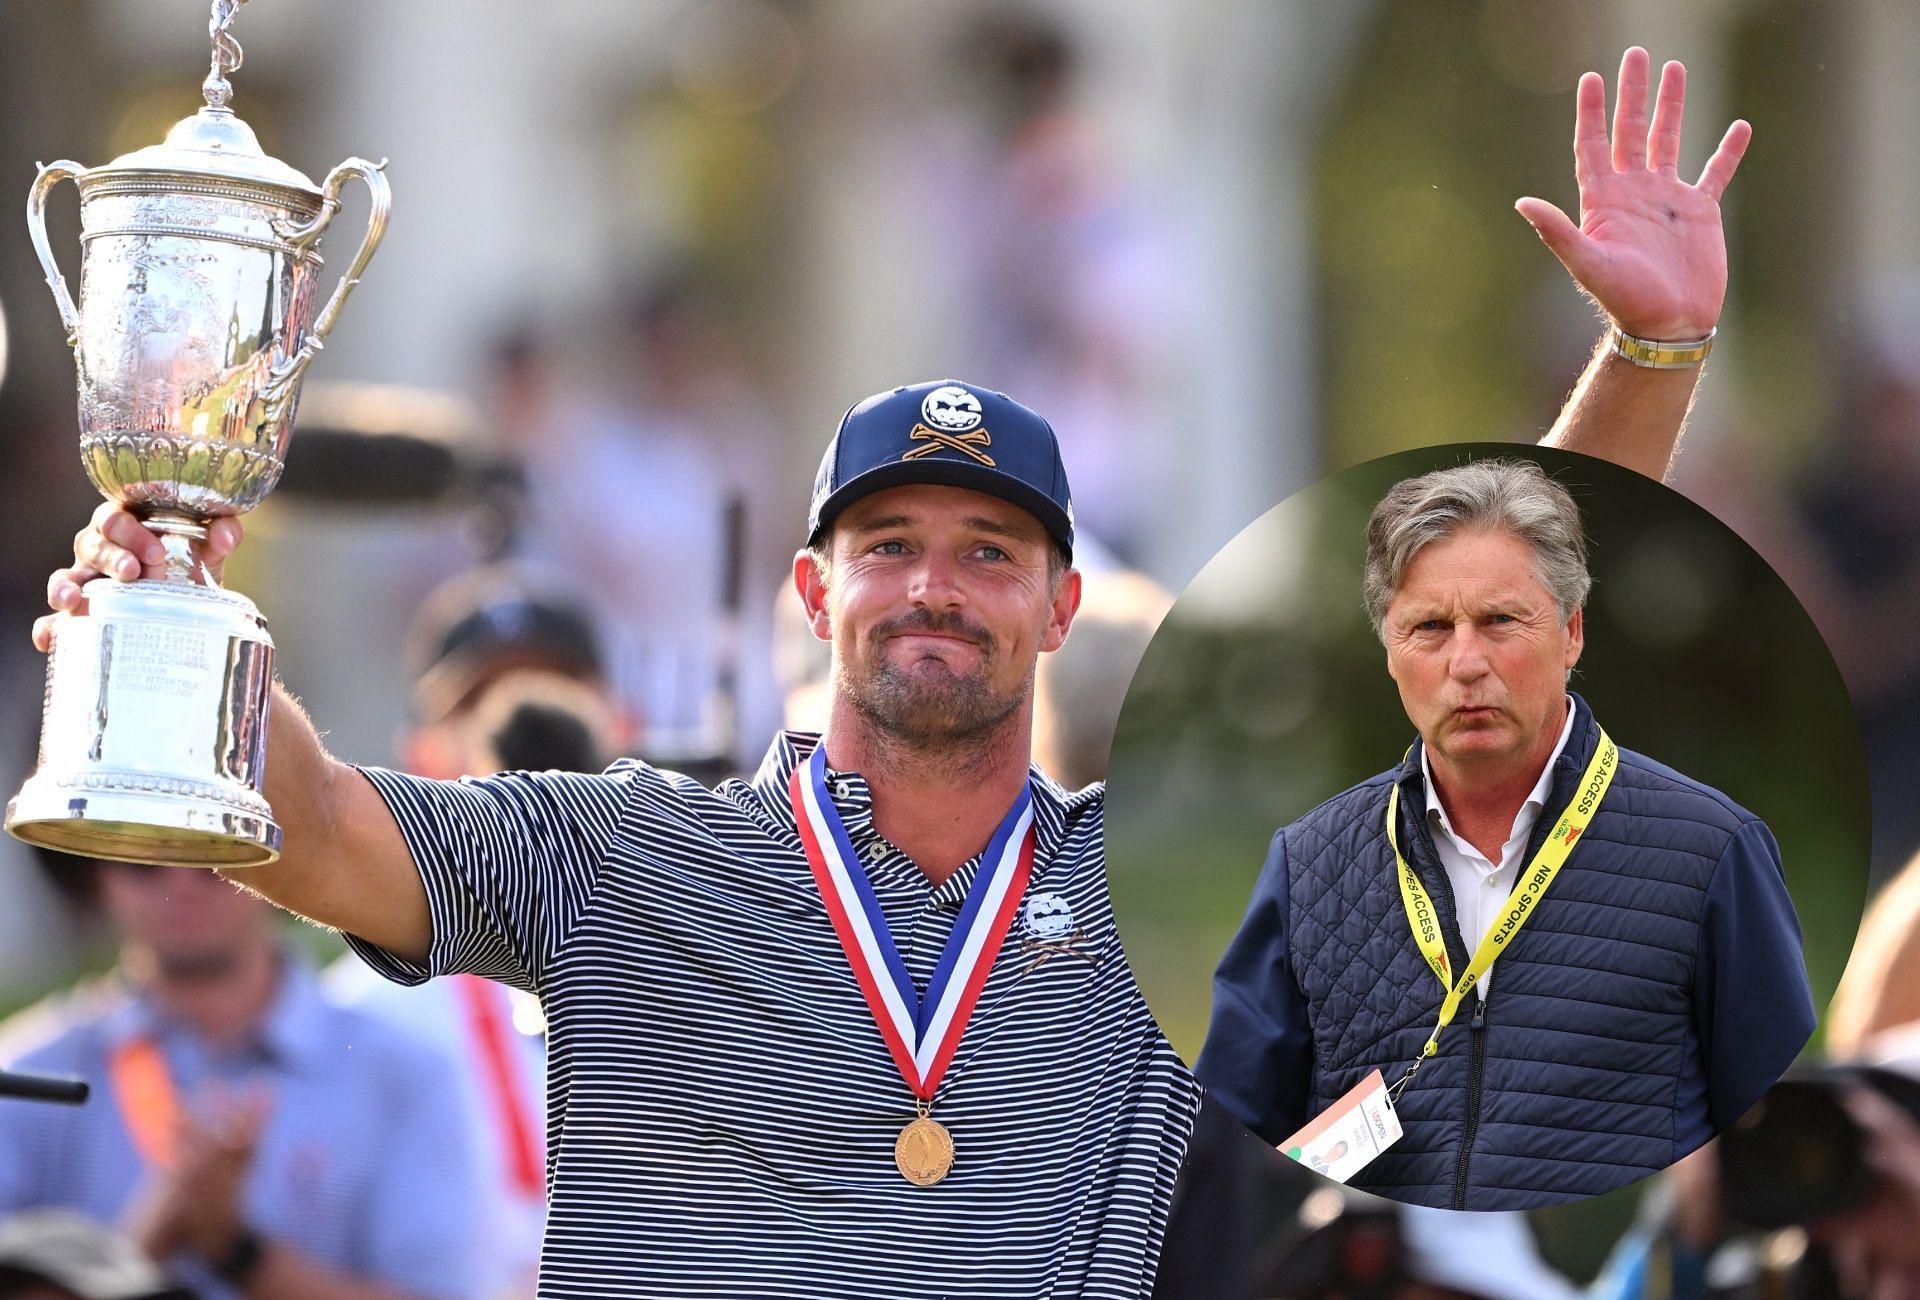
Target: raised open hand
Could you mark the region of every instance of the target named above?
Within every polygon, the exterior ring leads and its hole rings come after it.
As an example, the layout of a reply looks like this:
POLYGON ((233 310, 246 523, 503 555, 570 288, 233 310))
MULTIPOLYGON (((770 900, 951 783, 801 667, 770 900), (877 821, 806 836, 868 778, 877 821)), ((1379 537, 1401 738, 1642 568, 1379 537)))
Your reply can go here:
POLYGON ((1685 97, 1685 69, 1678 61, 1665 64, 1650 126, 1646 107, 1650 60, 1646 50, 1633 46, 1622 58, 1611 141, 1605 123, 1605 83, 1599 73, 1586 72, 1578 84, 1574 148, 1580 207, 1579 225, 1552 203, 1528 196, 1515 205, 1578 283, 1621 330, 1638 338, 1667 341, 1694 340, 1709 334, 1719 318, 1727 283, 1727 259, 1719 202, 1747 147, 1752 129, 1743 119, 1734 121, 1694 185, 1680 179, 1677 171, 1685 97))

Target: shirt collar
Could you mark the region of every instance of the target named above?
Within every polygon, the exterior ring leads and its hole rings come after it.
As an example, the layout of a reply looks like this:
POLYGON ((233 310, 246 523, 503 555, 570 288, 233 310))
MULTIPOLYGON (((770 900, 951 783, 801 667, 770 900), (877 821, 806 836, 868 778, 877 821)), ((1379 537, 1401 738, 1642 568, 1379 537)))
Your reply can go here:
MULTIPOLYGON (((1565 720, 1554 749, 1543 765, 1535 783, 1515 819, 1515 826, 1523 819, 1531 821, 1545 805, 1552 787, 1556 763, 1569 743, 1577 712, 1573 696, 1568 694, 1565 720)), ((1423 743, 1419 747, 1419 760, 1427 811, 1430 823, 1435 821, 1450 834, 1454 834, 1453 827, 1433 783, 1427 748, 1423 743)))
POLYGON ((290 954, 282 954, 278 987, 261 1031, 262 1044, 278 1059, 296 1068, 323 1063, 336 1045, 327 1042, 327 1021, 331 1012, 312 969, 305 961, 290 954))
MULTIPOLYGON (((790 799, 789 783, 793 770, 808 760, 821 741, 820 733, 790 730, 777 732, 748 787, 767 821, 785 837, 798 844, 798 829, 790 799)), ((835 806, 852 842, 866 860, 868 851, 879 838, 873 827, 872 791, 860 773, 829 770, 828 779, 835 806)), ((1036 870, 1052 856, 1064 834, 1069 796, 1036 765, 1029 765, 1036 836, 1036 870)), ((971 870, 956 873, 942 888, 971 877, 971 870)))
MULTIPOLYGON (((303 959, 283 950, 279 957, 275 989, 265 1015, 247 1043, 275 1061, 297 1069, 323 1062, 334 1045, 327 1042, 325 1021, 329 1010, 310 965, 303 959)), ((166 1013, 150 996, 116 976, 125 992, 125 1001, 102 1021, 108 1042, 115 1047, 140 1038, 162 1043, 172 1036, 191 1034, 191 1029, 166 1013)))

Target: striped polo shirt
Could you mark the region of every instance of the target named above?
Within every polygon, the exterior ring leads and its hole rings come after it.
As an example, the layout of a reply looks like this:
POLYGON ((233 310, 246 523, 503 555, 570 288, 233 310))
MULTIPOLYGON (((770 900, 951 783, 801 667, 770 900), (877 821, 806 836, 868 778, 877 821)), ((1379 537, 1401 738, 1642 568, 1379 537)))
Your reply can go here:
MULTIPOLYGON (((894 1166, 893 1145, 915 1106, 865 1002, 808 867, 789 800, 788 777, 819 743, 811 734, 779 735, 754 778, 710 789, 679 775, 624 760, 600 775, 514 773, 449 783, 366 769, 396 818, 427 889, 434 937, 425 966, 350 939, 376 970, 405 984, 464 970, 537 992, 549 1020, 548 1221, 539 1286, 542 1297, 1132 1297, 1149 1295, 1171 1195, 1198 1104, 1198 1087, 1155 1025, 1119 947, 1103 868, 1101 787, 1071 795, 1034 770, 1035 858, 1025 904, 990 974, 932 1108, 957 1148, 952 1173, 933 1187, 910 1186, 894 1166)), ((858 774, 829 772, 829 790, 911 976, 924 990, 981 862, 976 857, 937 887, 874 830, 870 790, 858 774)))

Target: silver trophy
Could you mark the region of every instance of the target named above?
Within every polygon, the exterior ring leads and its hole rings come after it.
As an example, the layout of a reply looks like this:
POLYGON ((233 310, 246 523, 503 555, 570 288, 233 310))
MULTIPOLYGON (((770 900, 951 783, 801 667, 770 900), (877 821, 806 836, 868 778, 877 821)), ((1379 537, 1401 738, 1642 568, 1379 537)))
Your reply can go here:
POLYGON ((214 0, 205 108, 176 124, 163 142, 91 169, 63 161, 41 166, 28 200, 29 231, 77 358, 81 455, 92 482, 163 535, 167 553, 165 578, 88 585, 89 616, 56 619, 37 770, 6 808, 5 829, 22 839, 64 851, 135 862, 231 867, 271 862, 283 836, 262 793, 273 645, 260 612, 247 597, 209 584, 193 549, 214 517, 243 513, 263 500, 280 478, 302 378, 384 233, 391 199, 381 166, 349 158, 319 184, 263 152, 253 131, 226 107, 242 51, 227 29, 244 0, 214 0), (371 190, 370 223, 354 258, 316 316, 313 305, 322 266, 318 245, 353 178, 371 190), (47 239, 43 208, 53 186, 69 178, 78 184, 82 225, 81 302, 73 302, 47 239))

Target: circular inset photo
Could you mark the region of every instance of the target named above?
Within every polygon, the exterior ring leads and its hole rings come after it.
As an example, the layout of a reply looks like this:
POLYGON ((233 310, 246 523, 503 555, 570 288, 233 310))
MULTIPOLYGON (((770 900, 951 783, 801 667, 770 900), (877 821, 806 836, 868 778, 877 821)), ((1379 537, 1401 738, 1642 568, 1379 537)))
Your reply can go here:
POLYGON ((1151 1006, 1215 1103, 1316 1174, 1406 1203, 1469 1210, 1518 1210, 1598 1195, 1663 1169, 1739 1119, 1808 1045, 1850 949, 1864 899, 1870 835, 1865 765, 1850 703, 1826 646, 1783 582, 1731 531, 1678 493, 1605 461, 1546 449, 1470 443, 1397 454, 1338 473, 1272 509, 1221 550, 1182 595, 1146 652, 1121 713, 1110 764, 1106 851, 1122 940, 1151 1006))

